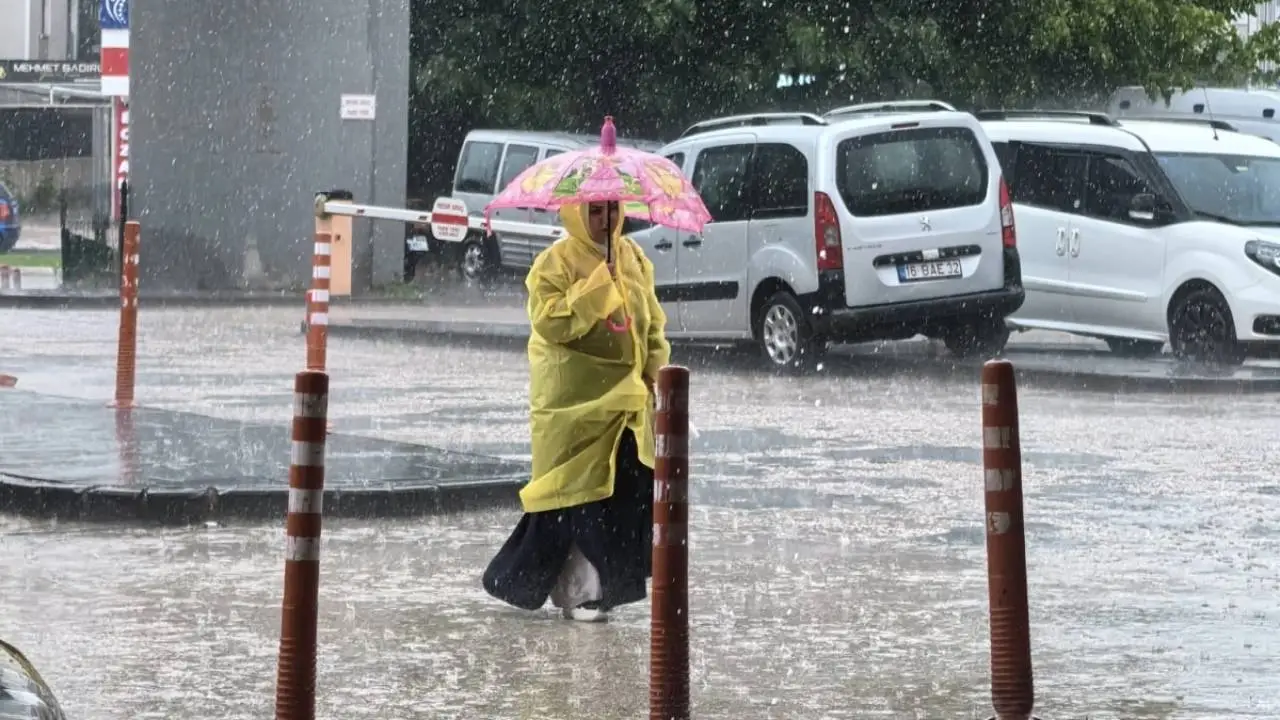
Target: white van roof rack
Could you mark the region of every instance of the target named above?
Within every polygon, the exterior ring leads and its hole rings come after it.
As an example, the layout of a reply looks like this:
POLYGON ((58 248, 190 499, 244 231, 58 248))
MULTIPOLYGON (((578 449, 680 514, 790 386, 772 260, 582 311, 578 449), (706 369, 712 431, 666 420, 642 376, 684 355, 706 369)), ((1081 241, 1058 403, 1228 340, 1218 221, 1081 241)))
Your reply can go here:
POLYGON ((823 114, 823 118, 830 118, 851 115, 870 115, 912 112, 943 111, 956 111, 955 107, 943 101, 927 100, 909 100, 874 102, 838 107, 823 114))
POLYGON ((1041 119, 1046 120, 1087 120, 1089 124, 1094 125, 1113 127, 1119 127, 1119 123, 1105 113, 1086 111, 1054 110, 1011 110, 1000 109, 996 110, 981 110, 973 114, 980 120, 991 121, 1018 120, 1022 119, 1029 120, 1041 119))
POLYGON ((784 113, 760 113, 737 115, 717 118, 696 123, 685 130, 680 136, 681 138, 696 134, 724 128, 787 124, 818 125, 827 125, 826 120, 816 114, 801 112, 788 112, 784 113))
POLYGON ((1119 117, 1118 121, 1130 120, 1146 122, 1160 122, 1203 125, 1218 130, 1238 132, 1238 128, 1229 122, 1222 120, 1198 117, 1155 115, 1146 115, 1142 114, 1134 115, 1124 114, 1119 117))

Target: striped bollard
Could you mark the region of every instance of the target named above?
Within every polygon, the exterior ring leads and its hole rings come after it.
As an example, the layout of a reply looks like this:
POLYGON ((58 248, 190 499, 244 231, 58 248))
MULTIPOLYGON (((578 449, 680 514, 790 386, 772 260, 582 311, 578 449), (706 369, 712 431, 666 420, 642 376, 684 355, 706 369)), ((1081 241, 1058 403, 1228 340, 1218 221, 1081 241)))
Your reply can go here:
POLYGON ((0 265, 0 290, 5 290, 10 289, 10 269, 8 266, 0 265))
POLYGON ((123 227, 123 244, 121 248, 120 308, 116 371, 115 395, 111 406, 121 410, 134 407, 136 376, 137 333, 139 298, 140 222, 128 220, 123 227))
POLYGON ((1034 693, 1031 653, 1018 408, 1013 364, 1006 360, 992 360, 985 363, 982 372, 983 459, 984 463, 986 536, 989 594, 991 684, 995 720, 1026 720, 1032 717, 1034 693))
POLYGON ((315 231, 312 270, 312 286, 307 296, 307 320, 306 324, 307 370, 323 371, 326 369, 327 335, 331 265, 332 232, 315 231))
POLYGON ((22 290, 22 277, 21 268, 13 268, 12 273, 12 289, 17 290, 22 290))
POLYGON ((690 686, 688 588, 688 525, 689 369, 668 364, 659 371, 655 396, 655 448, 651 611, 650 720, 688 720, 690 716, 690 686))
POLYGON ((296 375, 288 506, 285 568, 280 648, 278 663, 276 709, 276 720, 314 720, 316 673, 318 605, 325 444, 329 378, 324 372, 304 371, 296 375))

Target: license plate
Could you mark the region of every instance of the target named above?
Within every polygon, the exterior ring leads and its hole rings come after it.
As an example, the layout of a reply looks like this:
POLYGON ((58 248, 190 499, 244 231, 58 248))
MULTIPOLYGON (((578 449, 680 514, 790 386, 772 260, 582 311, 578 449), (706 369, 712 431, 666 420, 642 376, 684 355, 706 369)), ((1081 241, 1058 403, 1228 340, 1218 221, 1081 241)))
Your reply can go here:
POLYGON ((906 264, 898 266, 898 275, 900 282, 910 282, 961 277, 963 273, 961 263, 958 259, 944 260, 906 264))
POLYGON ((409 251, 414 252, 426 252, 429 248, 429 243, 427 238, 423 236, 415 236, 407 239, 407 246, 409 251))

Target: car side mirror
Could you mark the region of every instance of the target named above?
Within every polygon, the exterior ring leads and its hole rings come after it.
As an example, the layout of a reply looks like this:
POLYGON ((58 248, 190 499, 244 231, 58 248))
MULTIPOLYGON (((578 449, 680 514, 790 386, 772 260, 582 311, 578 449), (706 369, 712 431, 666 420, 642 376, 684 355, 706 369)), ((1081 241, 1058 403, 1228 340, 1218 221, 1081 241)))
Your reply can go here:
POLYGON ((1155 195, 1148 193, 1140 193, 1131 197, 1128 213, 1130 219, 1141 222, 1155 222, 1157 214, 1157 201, 1155 195))

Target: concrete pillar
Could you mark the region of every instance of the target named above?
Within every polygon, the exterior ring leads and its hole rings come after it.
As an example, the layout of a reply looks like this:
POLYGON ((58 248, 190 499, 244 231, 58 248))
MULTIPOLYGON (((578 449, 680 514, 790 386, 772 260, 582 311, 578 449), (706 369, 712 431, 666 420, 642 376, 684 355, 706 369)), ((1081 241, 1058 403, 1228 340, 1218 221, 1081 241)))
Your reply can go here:
MULTIPOLYGON (((246 248, 256 243, 263 271, 258 284, 304 289, 310 279, 314 192, 339 188, 352 190, 358 202, 401 206, 405 200, 407 137, 409 0, 277 0, 271 3, 237 0, 208 3, 182 3, 169 0, 131 0, 131 204, 147 235, 140 266, 146 287, 191 290, 224 290, 243 286, 246 248), (339 120, 341 94, 376 94, 375 121, 339 120)), ((356 292, 395 280, 402 271, 403 231, 399 226, 356 222, 353 241, 353 285, 356 292)))

